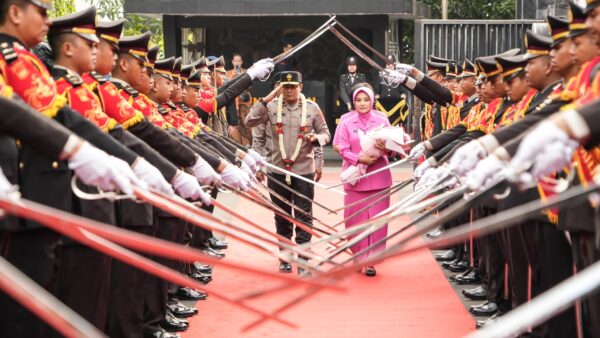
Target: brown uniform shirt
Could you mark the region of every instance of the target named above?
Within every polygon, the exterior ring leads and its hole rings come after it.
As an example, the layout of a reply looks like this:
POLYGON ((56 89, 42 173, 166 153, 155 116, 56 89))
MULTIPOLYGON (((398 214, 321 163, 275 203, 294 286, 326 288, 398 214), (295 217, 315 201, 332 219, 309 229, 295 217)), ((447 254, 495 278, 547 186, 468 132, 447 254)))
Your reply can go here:
MULTIPOLYGON (((263 133, 253 131, 253 137, 258 137, 253 143, 253 150, 266 155, 268 162, 285 169, 279 146, 279 136, 276 132, 277 106, 278 99, 275 99, 265 107, 261 102, 255 102, 245 120, 247 127, 256 127, 266 123, 263 133)), ((322 152, 319 148, 330 141, 330 133, 320 109, 316 103, 307 100, 307 133, 315 134, 315 142, 309 143, 305 139, 302 143, 299 154, 292 167, 292 172, 301 175, 313 174, 316 168, 321 169, 323 165, 322 152)), ((287 156, 291 158, 296 148, 302 111, 302 105, 300 100, 295 104, 291 106, 284 101, 282 115, 284 145, 287 156)))

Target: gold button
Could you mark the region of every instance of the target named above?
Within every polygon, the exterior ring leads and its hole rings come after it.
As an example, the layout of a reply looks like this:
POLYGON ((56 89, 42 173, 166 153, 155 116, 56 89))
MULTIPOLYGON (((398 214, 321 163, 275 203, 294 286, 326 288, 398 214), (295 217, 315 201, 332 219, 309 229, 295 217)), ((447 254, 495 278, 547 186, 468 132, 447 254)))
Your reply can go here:
POLYGON ((53 163, 52 161, 52 167, 53 169, 57 169, 58 167, 58 162, 54 161, 53 163))
POLYGON ((24 163, 23 162, 19 162, 19 169, 21 169, 21 171, 24 167, 24 163))
POLYGON ((16 146, 19 148, 21 148, 21 142, 18 138, 15 142, 16 142, 16 146))

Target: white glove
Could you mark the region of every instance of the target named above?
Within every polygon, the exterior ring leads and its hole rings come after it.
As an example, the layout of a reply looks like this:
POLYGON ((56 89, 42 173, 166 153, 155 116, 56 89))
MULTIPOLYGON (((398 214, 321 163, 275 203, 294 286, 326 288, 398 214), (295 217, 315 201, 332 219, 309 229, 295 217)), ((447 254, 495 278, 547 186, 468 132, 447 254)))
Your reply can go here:
POLYGON ((240 167, 239 169, 249 176, 249 177, 253 177, 254 176, 254 172, 253 171, 245 162, 241 162, 240 167))
POLYGON ((409 154, 409 158, 413 160, 416 160, 422 156, 426 150, 425 144, 422 142, 413 147, 410 152, 409 154))
POLYGON ((227 165, 225 169, 221 173, 224 182, 229 186, 235 189, 247 190, 249 185, 249 178, 247 174, 238 168, 232 165, 227 165))
POLYGON ((415 186, 415 191, 421 190, 422 189, 426 187, 432 182, 433 182, 438 168, 432 168, 429 170, 425 170, 425 171, 415 186))
POLYGON ((194 165, 189 168, 192 173, 201 184, 206 185, 215 185, 219 186, 223 182, 220 176, 203 158, 198 158, 194 165))
POLYGON ((430 186, 440 181, 444 177, 445 177, 451 173, 450 169, 446 166, 442 166, 426 170, 416 186, 416 190, 430 186))
POLYGON ((397 86, 405 82, 407 76, 404 74, 398 71, 394 70, 390 70, 386 69, 386 75, 389 81, 392 86, 397 86))
POLYGON ((194 176, 188 174, 181 171, 177 173, 172 182, 174 188, 178 195, 186 199, 197 200, 201 199, 204 204, 210 205, 211 198, 209 194, 203 191, 197 180, 194 176))
POLYGON ((132 166, 133 171, 138 178, 144 182, 147 183, 149 187, 157 190, 166 194, 170 195, 174 194, 174 192, 170 185, 164 178, 159 170, 144 159, 139 157, 132 166))
POLYGON ((534 161, 534 164, 531 172, 534 177, 538 179, 561 170, 570 165, 573 154, 578 147, 578 143, 572 140, 567 140, 565 144, 563 141, 555 141, 545 146, 542 151, 538 153, 534 161))
MULTIPOLYGON (((10 183, 4 175, 1 168, 0 169, 0 195, 1 197, 5 197, 13 191, 14 189, 13 185, 10 183)), ((2 214, 0 211, 0 215, 2 214)))
POLYGON ((275 65, 274 65, 273 61, 269 58, 265 59, 262 59, 257 62, 251 67, 247 71, 247 73, 251 78, 253 80, 257 78, 264 78, 270 74, 274 68, 275 65))
POLYGON ((527 169, 530 164, 533 164, 538 156, 546 146, 555 142, 558 142, 565 145, 569 144, 569 138, 566 133, 552 123, 547 121, 543 121, 524 137, 515 155, 511 161, 511 166, 517 174, 527 169))
POLYGON ((449 164, 450 168, 458 175, 462 177, 468 172, 474 169, 480 160, 487 156, 487 152, 481 143, 476 140, 474 140, 457 149, 450 159, 449 164))
POLYGON ((248 153, 247 152, 245 156, 242 160, 242 162, 248 166, 252 173, 255 173, 259 168, 255 159, 248 153))
POLYGON ((472 190, 477 191, 484 190, 503 170, 507 164, 494 155, 491 155, 486 158, 478 163, 475 169, 466 174, 466 183, 468 187, 472 190))
POLYGON ((248 152, 249 156, 250 154, 256 162, 259 167, 263 167, 266 166, 267 160, 266 162, 266 158, 261 155, 257 152, 252 149, 249 149, 248 152))
POLYGON ((412 73, 414 67, 407 64, 397 63, 395 65, 395 70, 405 75, 408 75, 412 73))
POLYGON ((431 168, 431 166, 430 162, 426 160, 418 166, 417 167, 413 173, 413 178, 418 179, 422 177, 424 177, 423 176, 427 170, 431 168))
POLYGON ((129 195, 133 193, 131 182, 136 180, 135 174, 131 170, 127 164, 126 170, 117 167, 111 157, 103 151, 85 142, 81 147, 69 160, 69 168, 74 171, 81 181, 88 185, 97 186, 106 191, 118 189, 124 193, 129 195))

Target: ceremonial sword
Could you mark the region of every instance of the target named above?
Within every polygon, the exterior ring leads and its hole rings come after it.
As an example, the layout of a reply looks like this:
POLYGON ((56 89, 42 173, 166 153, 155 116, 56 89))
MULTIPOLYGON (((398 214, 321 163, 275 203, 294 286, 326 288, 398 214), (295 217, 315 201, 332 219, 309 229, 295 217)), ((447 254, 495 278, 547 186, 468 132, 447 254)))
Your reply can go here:
POLYGON ((37 284, 22 272, 0 256, 0 289, 9 296, 62 335, 66 337, 84 337, 97 338, 106 337, 102 332, 56 298, 46 290, 37 284))
POLYGON ((399 183, 395 185, 368 196, 360 200, 351 203, 339 208, 334 210, 335 211, 340 211, 363 203, 369 200, 373 199, 382 195, 388 194, 390 191, 400 187, 400 189, 414 181, 415 180, 411 178, 407 180, 399 183))
POLYGON ((357 177, 343 181, 341 183, 330 186, 326 189, 330 189, 355 181, 357 181, 363 178, 369 177, 397 166, 408 161, 408 158, 404 158, 406 159, 399 160, 377 169, 373 171, 357 177))
POLYGON ((459 243, 467 239, 472 235, 477 237, 486 235, 515 225, 530 218, 538 215, 543 210, 552 208, 563 207, 574 205, 586 200, 590 194, 597 192, 600 187, 595 184, 587 187, 579 186, 570 189, 560 194, 549 197, 545 202, 538 199, 512 208, 484 218, 479 219, 470 224, 464 224, 458 227, 447 230, 446 233, 435 239, 426 240, 424 243, 412 246, 403 250, 404 243, 398 243, 380 258, 387 258, 401 255, 424 248, 438 248, 459 243))
POLYGON ((515 337, 522 333, 526 332, 530 327, 534 327, 542 323, 567 309, 577 300, 586 295, 592 294, 600 288, 600 260, 590 266, 578 272, 573 276, 565 280, 526 303, 512 310, 506 314, 500 317, 491 324, 484 327, 466 336, 466 338, 492 338, 515 337))
MULTIPOLYGON (((305 200, 310 201, 316 205, 333 214, 337 214, 336 210, 333 210, 320 203, 312 198, 312 199, 301 193, 293 189, 286 184, 279 181, 273 178, 273 176, 265 172, 261 172, 266 176, 272 178, 271 181, 280 187, 305 200)), ((211 135, 218 137, 218 138, 227 142, 233 146, 237 147, 239 148, 244 146, 228 138, 226 138, 220 135, 215 133, 211 133, 211 135)))
MULTIPOLYGON (((549 197, 545 203, 538 200, 532 201, 522 205, 476 221, 450 230, 442 237, 432 240, 420 245, 416 245, 401 251, 402 246, 395 245, 385 251, 358 264, 360 267, 367 266, 383 259, 387 259, 396 257, 425 248, 435 248, 444 247, 465 241, 471 235, 482 236, 508 227, 538 214, 541 210, 579 203, 588 198, 590 194, 600 190, 598 184, 590 187, 581 187, 572 188, 562 194, 549 197)), ((583 295, 598 286, 598 275, 600 268, 596 268, 600 263, 596 263, 592 271, 595 275, 584 275, 585 282, 581 282, 585 287, 580 291, 583 295)), ((319 291, 315 289, 309 288, 306 293, 285 304, 271 314, 278 314, 319 291)), ((489 337, 505 337, 504 332, 501 325, 492 325, 488 331, 483 330, 478 332, 490 333, 479 335, 475 334, 470 338, 489 337)), ((330 271, 319 277, 332 277, 337 278, 350 273, 356 269, 356 265, 330 271)), ((523 320, 518 320, 517 313, 514 317, 510 317, 510 332, 522 330, 526 324, 523 320)), ((561 308, 580 295, 571 295, 568 300, 566 296, 560 300, 561 308)), ((544 310, 533 324, 538 323, 552 314, 544 310)), ((264 321, 259 320, 247 325, 246 330, 255 327, 264 321)), ((538 313, 529 311, 533 308, 528 307, 527 312, 523 311, 518 313, 521 317, 528 313, 538 313)), ((552 299, 559 303, 553 294, 542 299, 548 301, 552 299)), ((541 304, 532 302, 536 309, 541 309, 541 304)), ((570 290, 565 286, 561 291, 566 290, 570 290)))
MULTIPOLYGON (((416 251, 425 248, 432 248, 445 247, 467 240, 471 234, 484 235, 490 232, 488 228, 494 226, 494 231, 507 227, 505 212, 511 211, 513 215, 509 220, 511 225, 517 223, 534 215, 538 214, 541 210, 550 208, 567 203, 576 203, 593 192, 600 190, 598 186, 593 187, 583 190, 585 188, 579 188, 561 196, 559 195, 550 198, 545 202, 533 201, 519 207, 516 207, 503 212, 451 230, 441 238, 429 241, 421 245, 412 246, 407 249, 402 250, 403 244, 408 241, 403 241, 356 265, 335 269, 317 277, 321 278, 329 277, 335 280, 354 271, 357 267, 367 266, 375 262, 416 251), (490 218, 495 221, 490 223, 490 218)), ((296 298, 291 302, 285 304, 272 313, 278 314, 294 305, 296 305, 316 293, 319 290, 309 289, 306 293, 296 298)), ((489 196, 490 192, 493 188, 497 188, 499 183, 504 183, 504 179, 482 193, 477 196, 489 196)), ((255 327, 264 321, 261 319, 250 324, 244 329, 249 329, 255 327)), ((456 212, 456 207, 453 206, 451 211, 456 212)), ((278 290, 269 290, 270 293, 278 290)), ((464 210, 462 204, 460 210, 464 210)), ((417 236, 410 236, 409 237, 414 238, 417 236)), ((479 198, 473 198, 472 201, 479 198)))
POLYGON ((111 230, 127 231, 126 230, 104 225, 102 223, 96 222, 29 201, 0 198, 0 207, 7 213, 32 220, 44 225, 61 234, 79 242, 109 256, 160 278, 176 284, 208 292, 213 296, 234 305, 257 314, 266 319, 271 319, 291 327, 297 327, 293 323, 277 318, 267 313, 231 299, 225 295, 207 286, 176 271, 166 267, 136 253, 128 250, 85 229, 85 223, 92 223, 111 230))
POLYGON ((291 48, 291 49, 276 56, 272 59, 274 63, 279 63, 288 58, 313 41, 328 30, 334 25, 338 22, 335 20, 336 16, 334 15, 328 19, 325 23, 299 43, 291 48))
MULTIPOLYGON (((278 314, 285 310, 289 309, 293 305, 295 305, 305 300, 319 291, 315 288, 309 288, 306 293, 297 297, 291 301, 283 305, 273 312, 273 314, 278 314)), ((276 286, 276 288, 255 292, 246 296, 249 298, 254 298, 262 295, 268 292, 269 293, 276 292, 283 289, 276 286)), ((434 212, 431 209, 427 214, 412 222, 401 230, 407 229, 412 224, 416 224, 420 220, 434 212)), ((333 269, 319 277, 323 277, 332 275, 332 280, 337 280, 339 275, 331 273, 337 269, 333 269)), ((258 325, 264 321, 262 320, 257 320, 244 328, 244 331, 248 330, 258 325)), ((366 250, 362 250, 361 252, 354 255, 341 263, 343 265, 349 262, 362 253, 366 252, 366 250)), ((356 269, 357 265, 356 264, 347 268, 342 267, 337 270, 346 272, 350 269, 356 269)), ((370 247, 372 248, 380 244, 384 241, 380 241, 370 247)), ((448 198, 442 200, 447 203, 448 198)), ((361 263, 359 267, 366 265, 361 263)), ((239 298, 243 300, 247 298, 239 298)), ((430 189, 434 189, 431 186, 430 189)))
MULTIPOLYGON (((299 262, 290 257, 283 257, 281 253, 277 251, 272 251, 255 240, 260 240, 269 244, 273 244, 296 252, 299 248, 293 248, 283 244, 275 242, 222 220, 206 211, 199 208, 182 199, 155 192, 146 191, 136 187, 134 187, 135 197, 160 209, 170 213, 198 227, 209 230, 213 230, 239 240, 243 243, 281 259, 288 261, 291 260, 303 266, 304 262, 299 262)), ((77 197, 85 199, 98 199, 92 195, 84 193, 79 190, 76 185, 76 177, 74 176, 72 182, 72 189, 77 197)), ((100 194, 97 196, 110 196, 110 194, 100 194)))
MULTIPOLYGON (((315 186, 317 186, 326 190, 330 190, 328 186, 320 183, 313 180, 308 179, 302 176, 274 165, 267 162, 266 161, 265 166, 273 170, 275 170, 291 176, 311 184, 315 186)), ((346 195, 346 193, 342 191, 336 189, 332 189, 329 191, 332 191, 342 195, 346 195)))

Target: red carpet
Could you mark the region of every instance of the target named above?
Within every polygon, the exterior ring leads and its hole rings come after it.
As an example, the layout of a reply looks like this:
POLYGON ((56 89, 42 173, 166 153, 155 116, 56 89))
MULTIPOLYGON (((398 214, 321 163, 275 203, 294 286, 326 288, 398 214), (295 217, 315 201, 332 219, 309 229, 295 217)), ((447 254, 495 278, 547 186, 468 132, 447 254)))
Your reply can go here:
MULTIPOLYGON (((268 322, 246 333, 241 333, 241 328, 256 320, 258 316, 212 298, 198 303, 199 315, 190 318, 190 328, 183 337, 322 337, 460 337, 473 330, 474 322, 446 280, 429 251, 425 250, 385 262, 377 267, 377 275, 374 279, 355 273, 340 284, 348 288, 348 293, 322 291, 285 312, 281 317, 298 325, 298 329, 289 328, 274 322, 268 322)), ((218 288, 234 297, 275 284, 265 279, 218 268, 214 273, 214 279, 210 286, 218 288)), ((225 259, 277 271, 278 263, 277 259, 229 239, 230 246, 225 259)), ((291 299, 302 293, 305 289, 295 288, 248 302, 250 304, 269 312, 291 299)), ((269 229, 274 229, 273 214, 239 199, 235 209, 241 211, 269 229)), ((316 188, 316 200, 336 207, 342 205, 342 197, 332 192, 316 188)), ((315 208, 315 215, 328 224, 334 224, 343 218, 338 215, 329 215, 320 208, 315 208)), ((337 174, 327 173, 323 179, 329 185, 339 180, 337 174)), ((405 218, 397 220, 390 225, 390 233, 406 222, 405 218)), ((395 181, 405 179, 406 175, 394 174, 395 181)), ((316 251, 324 253, 324 246, 319 246, 316 251)))

